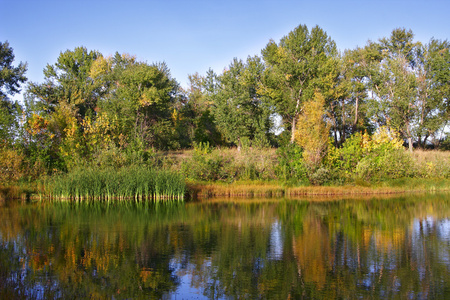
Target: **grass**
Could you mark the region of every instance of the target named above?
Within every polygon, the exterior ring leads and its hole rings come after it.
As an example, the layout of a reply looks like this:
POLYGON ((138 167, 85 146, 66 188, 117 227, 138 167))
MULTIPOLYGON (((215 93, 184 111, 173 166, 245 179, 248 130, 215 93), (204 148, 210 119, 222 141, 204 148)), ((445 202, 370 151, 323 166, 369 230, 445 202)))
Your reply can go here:
POLYGON ((277 161, 277 154, 275 149, 247 149, 239 152, 235 149, 220 148, 196 156, 196 152, 192 150, 168 153, 170 167, 175 171, 184 173, 188 179, 187 188, 190 198, 233 197, 289 197, 317 195, 327 196, 334 195, 370 195, 391 194, 422 191, 450 191, 450 151, 434 151, 415 150, 412 154, 412 166, 409 177, 394 179, 384 178, 378 182, 375 178, 371 180, 358 179, 336 184, 328 183, 328 186, 310 186, 294 178, 288 181, 282 180, 276 175, 277 161), (256 171, 256 176, 246 176, 252 169, 256 171), (188 168, 182 169, 183 164, 188 168), (215 164, 216 160, 222 164, 215 164), (218 166, 215 171, 211 169, 218 166), (219 174, 214 176, 209 174, 219 174))
POLYGON ((190 198, 195 199, 203 198, 220 197, 282 197, 286 195, 286 191, 284 187, 276 182, 256 182, 236 182, 231 184, 221 183, 208 183, 188 182, 187 187, 190 198))
POLYGON ((82 200, 91 200, 95 199, 102 200, 125 199, 142 200, 146 199, 163 200, 183 200, 185 192, 185 182, 183 177, 178 173, 167 171, 161 171, 157 172, 151 169, 143 167, 130 167, 117 170, 111 168, 107 169, 93 169, 91 168, 75 170, 67 174, 58 175, 48 178, 42 182, 43 193, 51 198, 82 200))
POLYGON ((343 195, 347 196, 352 195, 356 196, 361 195, 384 195, 411 192, 425 192, 446 191, 450 191, 450 179, 443 179, 404 178, 395 180, 382 182, 371 185, 357 185, 331 186, 286 186, 282 183, 273 181, 266 182, 252 181, 236 182, 231 184, 221 183, 206 183, 188 182, 187 187, 190 198, 197 199, 219 197, 287 197, 310 196, 334 196, 343 195))
POLYGON ((426 178, 450 178, 450 151, 426 150, 422 150, 418 149, 413 151, 412 158, 415 164, 415 173, 419 176, 426 178))

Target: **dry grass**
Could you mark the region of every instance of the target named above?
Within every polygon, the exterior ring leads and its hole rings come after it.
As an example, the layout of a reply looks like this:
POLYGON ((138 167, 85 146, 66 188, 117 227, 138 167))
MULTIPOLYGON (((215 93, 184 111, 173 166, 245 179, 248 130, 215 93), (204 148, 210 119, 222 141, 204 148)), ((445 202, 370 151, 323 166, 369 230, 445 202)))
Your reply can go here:
POLYGON ((252 198, 259 197, 263 198, 280 197, 296 198, 301 197, 322 197, 331 198, 329 197, 353 196, 360 197, 374 195, 391 195, 409 192, 446 191, 450 190, 450 181, 446 180, 435 185, 431 185, 429 182, 419 183, 414 180, 397 186, 378 186, 368 187, 351 185, 343 186, 312 186, 290 187, 285 187, 277 182, 264 182, 236 183, 230 184, 210 183, 206 184, 194 183, 188 183, 187 187, 190 192, 191 199, 197 199, 223 197, 248 197, 252 198))
POLYGON ((412 154, 411 154, 414 162, 415 168, 414 172, 416 176, 426 178, 450 178, 450 151, 428 150, 414 150, 412 154))
MULTIPOLYGON (((276 148, 269 148, 263 149, 253 148, 243 149, 239 151, 235 148, 222 148, 218 147, 218 148, 211 149, 211 153, 205 153, 206 156, 214 154, 224 157, 230 157, 234 158, 235 164, 239 164, 243 165, 249 161, 249 160, 254 161, 261 163, 275 163, 277 158, 276 152, 276 148)), ((164 164, 173 169, 177 169, 183 161, 191 159, 193 157, 195 150, 193 149, 184 149, 186 150, 172 151, 157 152, 155 155, 156 158, 162 160, 164 164)))
POLYGON ((191 198, 197 199, 199 198, 224 197, 281 197, 285 196, 285 189, 281 186, 275 183, 268 183, 232 184, 210 183, 203 184, 201 183, 187 183, 187 189, 189 190, 191 198))
POLYGON ((431 162, 436 164, 445 163, 449 163, 450 159, 450 151, 428 150, 424 150, 418 149, 413 151, 412 156, 415 161, 419 164, 424 165, 431 162))

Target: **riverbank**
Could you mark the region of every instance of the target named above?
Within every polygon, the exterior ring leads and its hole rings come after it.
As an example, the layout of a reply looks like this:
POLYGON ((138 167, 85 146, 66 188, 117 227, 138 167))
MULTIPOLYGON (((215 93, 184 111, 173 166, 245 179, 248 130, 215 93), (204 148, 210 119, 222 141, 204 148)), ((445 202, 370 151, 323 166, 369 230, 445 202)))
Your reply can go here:
MULTIPOLYGON (((382 195, 388 195, 408 193, 450 192, 450 179, 417 179, 409 178, 386 182, 382 182, 369 186, 355 185, 333 186, 288 186, 283 183, 277 182, 237 182, 229 184, 217 182, 217 183, 186 182, 186 200, 193 200, 223 197, 252 198, 256 197, 267 198, 293 197, 304 196, 359 196, 382 195)), ((0 186, 0 202, 9 199, 17 199, 22 200, 37 199, 41 198, 37 190, 30 187, 11 186, 0 186)))
POLYGON ((384 182, 380 182, 369 186, 355 185, 331 186, 288 186, 282 183, 274 182, 236 182, 231 184, 219 183, 205 183, 187 182, 187 188, 189 195, 189 199, 200 199, 220 197, 285 197, 308 196, 330 196, 353 195, 380 195, 422 192, 445 192, 450 191, 450 179, 424 179, 406 178, 384 182))
POLYGON ((55 169, 53 173, 40 172, 32 176, 13 171, 14 176, 3 176, 0 182, 0 200, 11 199, 27 199, 45 197, 72 199, 141 199, 162 198, 193 199, 217 197, 286 197, 306 195, 369 195, 392 194, 411 192, 450 191, 450 151, 434 151, 415 150, 411 153, 402 148, 391 148, 389 142, 375 144, 368 150, 362 153, 360 141, 348 140, 349 145, 330 151, 319 167, 313 168, 305 163, 301 148, 293 143, 281 148, 244 148, 240 151, 234 148, 211 148, 206 145, 200 145, 189 150, 171 151, 156 151, 140 157, 137 153, 135 159, 129 159, 90 161, 80 161, 79 165, 63 172, 55 169), (157 179, 155 173, 170 174, 157 179))
POLYGON ((27 186, 15 184, 10 184, 6 185, 0 185, 0 201, 4 201, 8 199, 16 199, 25 200, 33 198, 37 191, 36 187, 27 186))
MULTIPOLYGON (((384 162, 385 169, 378 166, 376 160, 383 156, 375 156, 372 160, 364 161, 366 169, 357 164, 360 174, 352 167, 354 163, 342 164, 354 156, 343 155, 340 163, 330 163, 331 159, 313 174, 307 174, 296 146, 284 150, 247 148, 240 151, 232 148, 220 149, 197 149, 173 152, 157 152, 146 161, 114 166, 95 166, 89 163, 65 173, 58 173, 50 177, 42 176, 25 184, 19 181, 0 184, 0 199, 27 199, 53 195, 63 195, 67 197, 139 199, 153 197, 154 193, 161 194, 159 189, 149 187, 165 183, 153 180, 146 172, 147 168, 164 172, 168 172, 186 184, 186 190, 175 194, 184 195, 186 199, 195 199, 217 197, 290 197, 306 195, 370 195, 393 194, 412 192, 431 192, 450 191, 450 151, 428 151, 416 150, 412 153, 401 150, 384 162), (397 157, 403 158, 404 164, 394 163, 397 157)), ((173 181, 166 186, 173 189, 173 181)))

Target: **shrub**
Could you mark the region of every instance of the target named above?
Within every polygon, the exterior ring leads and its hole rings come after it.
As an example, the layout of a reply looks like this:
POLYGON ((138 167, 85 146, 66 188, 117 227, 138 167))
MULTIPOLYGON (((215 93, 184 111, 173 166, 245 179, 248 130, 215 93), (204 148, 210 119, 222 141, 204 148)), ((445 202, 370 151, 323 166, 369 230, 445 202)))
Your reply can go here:
POLYGON ((24 155, 13 149, 0 148, 0 182, 10 182, 19 180, 24 174, 23 165, 24 159, 24 155))
POLYGON ((277 151, 277 155, 278 163, 276 169, 276 174, 279 179, 286 181, 291 181, 302 182, 308 181, 307 176, 307 169, 303 161, 303 153, 302 149, 299 145, 295 144, 287 144, 286 146, 280 147, 277 151))
POLYGON ((216 149, 212 150, 208 147, 198 145, 194 149, 192 156, 184 160, 181 165, 181 170, 186 177, 194 180, 205 181, 217 181, 232 182, 240 180, 266 180, 275 178, 274 161, 273 151, 266 149, 261 150, 252 148, 247 148, 238 152, 236 149, 216 149))
POLYGON ((370 152, 364 157, 361 160, 357 165, 355 171, 356 178, 369 181, 373 181, 391 179, 396 179, 413 175, 413 162, 409 153, 402 149, 392 149, 384 151, 374 151, 370 152))
POLYGON ((348 181, 362 182, 378 180, 392 179, 413 176, 414 172, 414 166, 413 161, 409 153, 406 153, 402 145, 402 141, 395 134, 384 127, 380 127, 374 135, 370 136, 367 134, 356 133, 345 141, 341 148, 330 147, 324 164, 330 169, 329 177, 334 181, 341 183, 348 181))
POLYGON ((363 136, 361 133, 357 132, 349 138, 343 143, 342 148, 340 148, 338 152, 340 157, 340 163, 339 167, 347 172, 353 171, 356 166, 359 162, 364 156, 366 151, 363 146, 363 136))
POLYGON ((321 167, 314 172, 310 174, 309 179, 312 185, 322 185, 330 180, 330 172, 327 168, 321 167))
POLYGON ((206 181, 210 181, 223 180, 227 179, 229 175, 224 170, 227 159, 225 156, 220 154, 217 150, 213 151, 210 150, 208 144, 204 144, 200 143, 195 146, 192 156, 183 162, 181 168, 184 175, 188 178, 196 180, 206 181))

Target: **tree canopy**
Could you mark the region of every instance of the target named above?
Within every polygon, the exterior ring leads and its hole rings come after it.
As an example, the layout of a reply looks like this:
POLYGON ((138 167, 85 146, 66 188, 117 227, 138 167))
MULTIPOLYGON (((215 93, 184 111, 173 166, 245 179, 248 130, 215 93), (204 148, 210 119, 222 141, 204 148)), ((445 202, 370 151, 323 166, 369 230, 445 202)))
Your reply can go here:
POLYGON ((8 97, 20 92, 20 85, 27 80, 25 73, 27 70, 27 64, 20 62, 17 67, 13 66, 15 56, 13 52, 13 48, 9 45, 8 41, 2 42, 0 40, 0 140, 3 146, 12 143, 18 129, 18 121, 17 119, 20 114, 20 105, 16 102, 10 101, 12 100, 8 97))
POLYGON ((294 139, 297 119, 301 111, 302 104, 313 97, 315 89, 320 88, 325 88, 327 77, 330 74, 333 63, 331 57, 336 54, 336 45, 326 33, 324 30, 317 26, 313 28, 309 31, 306 25, 300 25, 280 40, 278 44, 271 40, 262 51, 263 57, 267 65, 267 70, 264 79, 264 85, 262 93, 271 98, 278 112, 282 117, 284 122, 288 123, 291 131, 291 143, 294 139))

